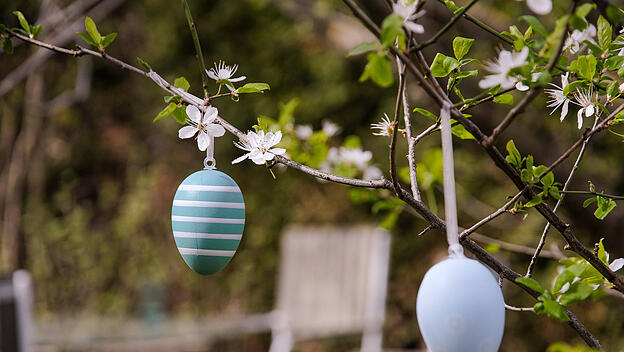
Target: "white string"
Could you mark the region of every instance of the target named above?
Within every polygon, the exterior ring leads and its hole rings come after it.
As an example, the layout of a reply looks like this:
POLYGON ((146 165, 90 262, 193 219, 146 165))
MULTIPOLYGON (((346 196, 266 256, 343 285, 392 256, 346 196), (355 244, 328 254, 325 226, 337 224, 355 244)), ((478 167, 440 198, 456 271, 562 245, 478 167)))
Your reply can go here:
POLYGON ((445 101, 440 111, 441 127, 441 137, 443 156, 443 167, 444 197, 446 224, 447 240, 449 244, 449 255, 452 257, 463 257, 463 248, 459 243, 456 197, 454 171, 454 164, 450 115, 451 104, 445 101))

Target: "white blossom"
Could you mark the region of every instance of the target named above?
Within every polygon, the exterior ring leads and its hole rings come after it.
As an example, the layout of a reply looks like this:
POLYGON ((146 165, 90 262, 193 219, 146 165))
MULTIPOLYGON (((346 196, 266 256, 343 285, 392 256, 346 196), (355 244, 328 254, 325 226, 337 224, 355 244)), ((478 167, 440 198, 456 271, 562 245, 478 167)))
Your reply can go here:
MULTIPOLYGON (((527 91, 530 87, 526 85, 521 81, 518 81, 515 86, 516 89, 520 91, 527 91)), ((531 75, 531 83, 535 83, 540 76, 542 74, 539 72, 533 72, 531 75)))
POLYGON ((488 75, 479 82, 479 87, 483 89, 491 88, 500 85, 504 90, 513 87, 518 82, 518 78, 510 75, 510 71, 514 68, 519 67, 524 65, 529 53, 528 47, 524 47, 520 52, 512 52, 504 50, 500 51, 498 58, 491 61, 485 65, 486 70, 494 74, 488 75))
POLYGON ((180 139, 192 138, 197 132, 197 142, 199 150, 204 151, 207 149, 210 143, 211 137, 219 137, 224 135, 225 130, 221 125, 212 123, 218 116, 218 112, 217 108, 210 106, 207 107, 203 116, 198 108, 192 105, 187 105, 186 109, 186 113, 190 119, 189 124, 181 128, 178 133, 180 139))
POLYGON ((591 89, 587 89, 579 90, 578 87, 575 93, 574 97, 576 101, 575 104, 581 107, 577 113, 578 123, 578 128, 581 129, 583 124, 583 116, 588 117, 593 116, 595 112, 595 107, 594 103, 592 99, 593 94, 591 89))
POLYGON ((299 125, 295 127, 295 134, 299 139, 306 140, 311 137, 313 133, 313 129, 311 125, 299 125))
POLYGON ((551 99, 548 103, 547 107, 554 107, 551 113, 551 116, 560 106, 562 107, 560 121, 563 121, 567 115, 569 106, 571 100, 567 98, 563 91, 568 84, 568 78, 569 74, 567 71, 566 74, 561 76, 561 87, 558 86, 552 83, 550 85, 556 88, 545 89, 545 92, 549 95, 551 99))
POLYGON ((209 70, 206 70, 208 77, 214 80, 218 83, 224 83, 225 81, 234 82, 238 82, 246 79, 246 76, 241 76, 236 78, 232 78, 232 77, 238 69, 238 65, 228 66, 222 61, 218 61, 220 62, 214 64, 214 67, 209 70))
POLYGON ((403 18, 404 22, 403 24, 408 31, 419 34, 424 33, 424 27, 421 25, 414 22, 415 20, 424 15, 425 11, 417 11, 420 4, 420 0, 414 0, 410 2, 409 0, 398 0, 392 5, 394 13, 403 18))
POLYGON ((381 170, 376 167, 369 164, 372 158, 372 152, 363 150, 360 148, 332 147, 329 151, 326 160, 320 165, 320 169, 326 172, 331 172, 339 166, 341 165, 355 168, 363 173, 363 178, 368 180, 373 179, 377 179, 382 176, 381 170))
POLYGON ((271 148, 281 141, 282 135, 282 131, 272 132, 265 132, 261 130, 258 132, 248 131, 244 140, 234 144, 239 148, 248 152, 240 157, 231 162, 233 164, 238 163, 248 158, 256 164, 260 165, 273 159, 277 155, 283 155, 287 151, 282 148, 271 148))
POLYGON ((341 129, 338 125, 329 120, 323 120, 322 125, 322 131, 329 137, 331 137, 339 133, 341 129))
POLYGON ((623 266, 624 268, 624 258, 620 258, 616 259, 612 262, 609 264, 609 268, 614 272, 620 270, 623 266))
POLYGON ((391 136, 394 130, 394 123, 389 119, 388 115, 384 113, 384 118, 383 116, 381 122, 371 124, 371 130, 375 131, 376 130, 378 131, 371 134, 378 136, 391 136))
POLYGON ((574 30, 568 37, 565 42, 564 46, 564 50, 568 50, 571 54, 575 54, 580 51, 584 49, 583 41, 587 41, 591 43, 596 44, 593 38, 595 37, 597 32, 596 28, 593 24, 589 24, 587 28, 582 31, 574 30))
MULTIPOLYGON (((552 0, 526 0, 527 5, 531 11, 539 15, 544 15, 549 14, 552 10, 552 0)), ((520 1, 522 0, 517 0, 520 1)))

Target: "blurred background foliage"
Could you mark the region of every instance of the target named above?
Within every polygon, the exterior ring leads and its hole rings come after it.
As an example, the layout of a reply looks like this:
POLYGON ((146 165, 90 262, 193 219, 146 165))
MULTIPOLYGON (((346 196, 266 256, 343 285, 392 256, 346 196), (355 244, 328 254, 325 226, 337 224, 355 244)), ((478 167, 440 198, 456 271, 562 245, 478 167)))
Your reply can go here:
MULTIPOLYGON (((203 277, 192 273, 178 256, 170 230, 170 205, 178 184, 185 176, 201 168, 203 157, 194 142, 177 139, 178 124, 171 118, 151 122, 164 105, 163 92, 150 81, 103 61, 55 55, 31 72, 26 80, 0 98, 0 141, 3 271, 10 271, 14 265, 6 262, 7 253, 17 254, 15 265, 32 271, 36 285, 36 308, 39 321, 52 321, 60 316, 84 316, 151 317, 208 317, 225 317, 270 311, 273 307, 281 230, 292 224, 382 224, 393 232, 393 242, 384 339, 387 348, 424 348, 415 317, 416 290, 426 270, 445 255, 446 243, 439 231, 416 236, 427 224, 398 202, 385 201, 386 195, 318 181, 294 170, 276 169, 277 181, 267 170, 247 162, 231 166, 230 161, 243 153, 233 147, 231 134, 217 140, 216 157, 219 169, 234 177, 244 192, 248 217, 245 233, 235 259, 218 275, 203 277), (92 88, 87 98, 65 108, 51 109, 43 103, 72 88, 81 65, 93 67, 92 88), (9 229, 18 235, 16 244, 5 240, 9 229)), ((395 86, 386 89, 357 81, 365 64, 364 57, 346 57, 347 51, 371 37, 352 17, 340 1, 317 0, 190 1, 208 63, 219 60, 238 65, 249 82, 269 82, 272 90, 266 94, 243 96, 237 104, 226 99, 215 103, 221 115, 242 130, 250 130, 260 116, 278 117, 285 104, 296 98, 300 102, 293 112, 295 124, 310 124, 319 131, 325 119, 340 124, 342 131, 327 143, 339 147, 347 136, 358 135, 363 149, 373 151, 373 162, 387 171, 387 138, 371 136, 369 125, 394 109, 395 86)), ((175 1, 125 1, 97 24, 103 33, 120 32, 108 53, 134 64, 138 55, 169 81, 183 74, 191 82, 191 91, 199 96, 202 87, 182 7, 175 1)), ((460 225, 468 226, 504 204, 506 197, 516 193, 513 186, 474 142, 455 138, 460 225)), ((549 164, 580 135, 572 118, 562 123, 546 109, 544 96, 535 100, 500 140, 501 147, 512 137, 522 154, 533 154, 537 163, 549 164)), ((624 194, 622 139, 606 133, 594 139, 571 189, 587 189, 587 179, 612 194, 624 194)), ((508 311, 502 351, 541 351, 555 341, 583 343, 571 328, 542 316, 508 311)), ((584 198, 570 196, 561 212, 587 246, 603 238, 612 258, 624 257, 624 240, 621 234, 624 206, 617 207, 603 222, 594 218, 591 210, 581 208, 584 198)), ((624 306, 620 298, 606 296, 597 302, 583 302, 572 309, 609 350, 624 350, 624 306)), ((545 222, 532 210, 526 220, 508 214, 480 229, 480 234, 534 248, 545 222)), ((417 151, 427 204, 443 217, 438 140, 436 133, 418 144, 417 151)), ((456 34, 477 39, 470 55, 480 61, 492 57, 501 44, 469 22, 461 21, 436 44, 424 49, 429 62, 438 51, 450 55, 452 39, 456 34)), ((501 31, 527 12, 523 1, 481 1, 470 12, 501 31)), ((0 3, 0 22, 16 26, 12 11, 19 8, 29 19, 37 19, 41 1, 5 0, 0 3)), ((268 347, 268 334, 236 337, 219 345, 216 350, 262 351, 268 347)), ((428 30, 420 39, 427 38, 451 18, 447 9, 435 1, 429 1, 422 22, 428 30)), ((486 132, 499 122, 509 107, 487 103, 470 111, 486 132)), ((0 56, 0 77, 5 77, 37 50, 21 44, 12 56, 0 56)), ((299 344, 300 351, 340 351, 359 345, 355 338, 299 344)), ((488 245, 497 257, 523 274, 529 257, 488 245)), ((535 302, 513 285, 503 285, 507 303, 518 306, 532 306, 535 302)), ((547 286, 556 273, 557 262, 540 259, 535 277, 547 286)), ((411 105, 436 111, 417 85, 409 84, 411 105)), ((377 21, 387 14, 383 1, 361 1, 377 21)), ((568 2, 555 2, 552 16, 543 18, 547 28, 553 28, 556 15, 564 14, 568 2)), ((427 118, 414 113, 414 128, 421 131, 431 123, 427 118)), ((478 93, 475 79, 462 82, 463 93, 478 93)), ((554 244, 565 253, 560 235, 550 235, 546 248, 554 244)), ((571 161, 556 171, 557 180, 563 181, 571 161)), ((400 144, 397 155, 406 155, 406 146, 400 144)), ((62 8, 71 1, 51 1, 62 8)), ((408 165, 404 158, 399 158, 401 167, 408 165)))

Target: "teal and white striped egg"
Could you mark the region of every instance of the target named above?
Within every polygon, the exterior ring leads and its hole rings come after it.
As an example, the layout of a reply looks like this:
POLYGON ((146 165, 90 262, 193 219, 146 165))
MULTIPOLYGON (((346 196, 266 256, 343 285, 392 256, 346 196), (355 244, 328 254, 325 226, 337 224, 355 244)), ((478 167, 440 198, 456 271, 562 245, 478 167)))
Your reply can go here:
POLYGON ((179 186, 174 197, 172 209, 172 228, 175 242, 179 252, 188 266, 197 273, 207 275, 216 273, 225 267, 236 252, 243 234, 245 219, 245 211, 244 200, 240 189, 234 180, 225 173, 215 170, 206 169, 194 173, 188 176, 179 186))

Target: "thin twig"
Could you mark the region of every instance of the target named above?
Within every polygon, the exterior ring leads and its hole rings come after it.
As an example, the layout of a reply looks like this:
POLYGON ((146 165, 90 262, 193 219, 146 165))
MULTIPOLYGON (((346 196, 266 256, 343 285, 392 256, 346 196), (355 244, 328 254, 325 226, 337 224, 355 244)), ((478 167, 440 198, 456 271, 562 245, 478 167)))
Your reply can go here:
MULTIPOLYGON (((560 193, 563 193, 553 209, 553 213, 556 213, 562 203, 568 188, 573 177, 583 157, 588 143, 590 139, 588 139, 583 142, 581 149, 577 158, 572 168, 560 193)), ((526 277, 531 277, 537 261, 537 257, 539 256, 540 252, 545 244, 546 238, 551 225, 548 221, 544 228, 541 236, 535 251, 529 263, 527 270, 526 277)), ((595 127, 598 121, 597 116, 594 122, 593 127, 595 127)))
MULTIPOLYGON (((483 243, 492 244, 497 246, 501 249, 511 252, 532 256, 535 251, 535 248, 518 244, 506 242, 499 239, 492 238, 476 232, 473 232, 470 237, 476 241, 483 243)), ((558 260, 566 258, 562 254, 552 251, 545 250, 538 255, 542 258, 551 259, 556 259, 558 260)))
POLYGON ((437 32, 433 37, 426 41, 415 47, 414 51, 419 51, 428 46, 434 43, 445 33, 469 10, 473 5, 475 5, 478 0, 472 0, 469 4, 464 7, 457 13, 452 17, 450 21, 437 32))
POLYGON ((524 190, 518 193, 507 202, 501 207, 491 214, 487 216, 475 224, 471 227, 461 232, 460 236, 459 234, 460 239, 464 238, 468 236, 482 226, 493 220, 502 214, 506 212, 522 195, 524 190))
POLYGON ((395 159, 398 130, 398 122, 400 113, 401 101, 402 93, 405 88, 405 67, 401 67, 399 74, 399 80, 398 89, 395 106, 394 117, 392 124, 393 126, 392 133, 390 141, 389 150, 389 172, 391 181, 394 186, 395 192, 400 188, 396 168, 396 157, 395 159))
MULTIPOLYGON (((408 152, 407 156, 410 175, 410 183, 412 194, 416 200, 421 200, 421 197, 418 185, 415 155, 415 139, 412 138, 412 130, 410 116, 410 108, 407 93, 407 84, 405 81, 401 94, 403 109, 403 114, 405 126, 405 133, 408 146, 408 152)), ((405 67, 397 58, 397 65, 404 73, 405 67)), ((406 80, 406 76, 402 79, 406 80)))

